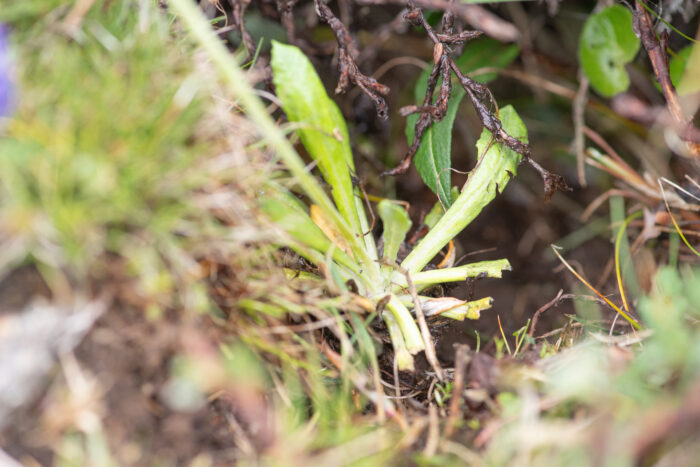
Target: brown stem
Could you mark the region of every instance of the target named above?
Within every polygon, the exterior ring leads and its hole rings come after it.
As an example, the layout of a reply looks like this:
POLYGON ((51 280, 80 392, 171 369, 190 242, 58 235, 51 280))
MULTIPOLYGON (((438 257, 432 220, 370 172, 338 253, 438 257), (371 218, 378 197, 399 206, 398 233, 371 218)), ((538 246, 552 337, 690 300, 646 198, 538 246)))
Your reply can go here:
MULTIPOLYGON (((502 42, 514 42, 518 40, 520 34, 516 27, 511 23, 504 20, 479 5, 469 5, 462 2, 454 2, 451 0, 413 0, 415 5, 419 8, 442 11, 449 11, 472 27, 482 30, 488 35, 502 42)), ((356 3, 364 5, 376 5, 385 6, 391 4, 405 4, 405 0, 355 0, 356 3)))
POLYGON ((422 26, 434 44, 434 65, 429 80, 423 105, 404 108, 402 113, 407 114, 420 112, 420 116, 415 126, 414 139, 408 151, 398 166, 382 175, 396 175, 404 173, 409 167, 421 143, 423 135, 432 122, 441 120, 445 115, 451 89, 450 68, 466 92, 485 128, 490 131, 497 142, 522 155, 523 159, 539 172, 544 182, 545 200, 549 201, 556 190, 570 191, 562 176, 548 172, 532 159, 529 146, 508 134, 502 127, 501 121, 484 102, 485 98, 496 107, 495 102, 488 88, 463 74, 450 54, 449 44, 469 36, 477 38, 476 34, 467 35, 463 33, 453 34, 454 15, 450 7, 453 1, 449 1, 443 17, 443 34, 438 34, 426 20, 420 9, 415 7, 414 0, 409 0, 408 5, 409 11, 403 16, 411 25, 422 26), (434 92, 438 75, 442 78, 441 91, 436 104, 431 106, 432 96, 434 92))
POLYGON ((668 40, 668 32, 661 33, 660 40, 655 34, 651 18, 641 2, 637 0, 633 24, 634 31, 640 39, 649 56, 653 69, 666 100, 669 112, 677 124, 685 129, 679 134, 688 144, 690 150, 694 157, 700 157, 700 145, 692 142, 688 136, 693 128, 688 118, 684 114, 676 91, 670 77, 668 58, 666 51, 668 40))
POLYGON ((461 413, 460 406, 462 399, 462 395, 465 385, 465 376, 469 355, 468 356, 469 346, 462 344, 457 346, 455 359, 454 376, 454 381, 450 405, 450 409, 444 432, 445 437, 449 438, 453 434, 461 413))
POLYGON ((287 32, 287 36, 289 40, 292 44, 296 43, 296 33, 292 11, 298 0, 277 0, 277 8, 281 18, 281 22, 283 26, 287 32))
POLYGON ((315 4, 317 15, 330 26, 336 37, 338 45, 338 56, 340 76, 335 92, 339 94, 347 91, 351 82, 359 87, 375 105, 378 116, 382 119, 388 119, 388 107, 384 97, 389 93, 390 89, 376 80, 361 73, 355 61, 359 53, 357 48, 347 28, 333 13, 323 0, 315 0, 315 4))
POLYGON ((246 62, 250 62, 253 58, 256 50, 256 46, 255 42, 245 26, 244 19, 245 12, 250 3, 250 0, 234 0, 232 3, 233 23, 238 27, 244 47, 246 48, 247 55, 246 62))

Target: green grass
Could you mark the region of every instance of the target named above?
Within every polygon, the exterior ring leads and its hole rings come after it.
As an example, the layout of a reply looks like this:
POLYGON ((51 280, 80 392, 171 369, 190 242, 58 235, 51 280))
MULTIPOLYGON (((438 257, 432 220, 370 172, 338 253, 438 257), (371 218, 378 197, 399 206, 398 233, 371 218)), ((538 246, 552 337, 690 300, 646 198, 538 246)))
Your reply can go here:
POLYGON ((640 300, 639 309, 647 329, 636 343, 624 344, 625 338, 634 342, 635 334, 612 337, 596 332, 597 339, 589 339, 540 362, 534 379, 521 379, 516 386, 519 394, 510 404, 512 412, 503 418, 503 426, 497 433, 485 454, 486 462, 495 465, 508 465, 514 462, 536 465, 633 465, 642 459, 674 462, 678 465, 691 465, 700 439, 691 427, 697 410, 697 392, 700 382, 700 307, 700 269, 683 266, 680 270, 663 266, 657 272, 652 292, 640 300), (605 433, 605 446, 600 445, 600 433, 605 433), (542 411, 537 407, 540 403, 551 407, 542 411))
POLYGON ((179 276, 191 269, 192 243, 211 233, 217 224, 212 215, 195 204, 196 192, 206 187, 210 176, 200 165, 210 143, 200 136, 205 112, 203 87, 207 84, 194 74, 195 63, 189 49, 172 39, 170 25, 150 2, 99 2, 90 9, 78 33, 71 37, 60 28, 69 4, 52 10, 56 3, 34 2, 5 11, 1 17, 13 19, 13 41, 21 46, 15 55, 19 108, 6 124, 0 144, 0 216, 6 245, 0 269, 5 270, 29 261, 64 272, 72 279, 84 279, 100 272, 105 255, 114 254, 126 259, 130 271, 141 278, 141 292, 148 296, 171 294, 179 276))

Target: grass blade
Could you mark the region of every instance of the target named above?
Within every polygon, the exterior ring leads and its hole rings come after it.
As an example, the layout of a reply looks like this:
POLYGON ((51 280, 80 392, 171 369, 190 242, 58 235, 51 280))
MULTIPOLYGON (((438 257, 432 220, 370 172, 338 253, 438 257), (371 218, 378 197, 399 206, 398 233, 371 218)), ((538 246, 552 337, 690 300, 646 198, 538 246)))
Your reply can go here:
MULTIPOLYGON (((619 229, 616 237, 615 246, 615 265, 616 275, 620 292, 623 302, 624 309, 629 313, 629 308, 623 284, 620 263, 620 255, 622 240, 626 232, 626 229, 630 221, 641 216, 641 211, 627 217, 619 229)), ((629 248, 627 248, 626 257, 630 258, 629 248)))
POLYGON ((555 254, 560 260, 575 277, 604 301, 612 308, 627 320, 632 326, 638 330, 642 329, 641 325, 633 318, 623 311, 583 278, 560 254, 556 245, 551 245, 552 248, 555 254))

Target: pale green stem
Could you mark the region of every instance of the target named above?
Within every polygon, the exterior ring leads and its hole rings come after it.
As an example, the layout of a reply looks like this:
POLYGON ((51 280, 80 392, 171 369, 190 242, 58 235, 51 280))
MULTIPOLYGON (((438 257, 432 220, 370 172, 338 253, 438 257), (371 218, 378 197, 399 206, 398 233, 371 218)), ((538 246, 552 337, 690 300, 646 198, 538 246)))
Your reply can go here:
MULTIPOLYGON (((412 278, 451 240, 457 236, 496 196, 496 186, 501 192, 508 183, 511 175, 516 173, 519 157, 503 157, 500 151, 488 151, 477 164, 470 176, 463 190, 455 202, 445 213, 436 224, 405 259, 401 266, 409 271, 412 278)), ((394 274, 394 278, 398 278, 399 274, 394 274)))
POLYGON ((393 313, 389 312, 385 312, 382 316, 387 326, 394 350, 395 356, 399 370, 406 371, 414 371, 414 361, 412 355, 408 350, 402 334, 401 329, 393 313))
MULTIPOLYGON (((417 288, 424 288, 431 285, 448 282, 464 281, 468 278, 478 277, 484 275, 484 277, 501 278, 503 270, 511 270, 511 266, 507 259, 501 259, 497 260, 479 262, 452 268, 437 269, 419 272, 411 276, 413 281, 417 288)), ((400 277, 396 277, 396 284, 400 287, 407 287, 405 276, 402 281, 400 277)))
MULTIPOLYGON (((402 303, 407 306, 412 306, 413 302, 413 297, 410 295, 402 294, 404 295, 397 295, 397 297, 401 302, 402 303)), ((433 297, 418 295, 418 297, 421 302, 422 303, 429 300, 436 298, 434 297, 433 297)))
MULTIPOLYGON (((285 244, 302 257, 311 263, 318 265, 324 265, 328 268, 330 268, 329 259, 325 257, 319 252, 313 249, 307 247, 295 241, 290 241, 285 244)), ((334 266, 340 277, 344 283, 351 279, 355 280, 358 286, 362 288, 363 291, 373 286, 367 279, 367 276, 364 275, 339 263, 335 262, 334 266)), ((353 266, 357 269, 357 264, 353 266)))
POLYGON ((306 171, 305 165, 283 133, 278 127, 250 85, 246 75, 213 31, 202 13, 191 0, 169 0, 168 6, 190 30, 192 35, 207 53, 228 85, 230 90, 239 101, 248 116, 257 126, 262 134, 303 188, 311 200, 320 207, 348 241, 362 264, 364 272, 369 276, 371 283, 380 284, 379 268, 367 252, 363 241, 357 238, 325 193, 316 179, 306 171))
POLYGON ((425 345, 420 332, 416 323, 408 309, 401 302, 396 296, 392 294, 390 300, 387 305, 387 308, 392 312, 398 323, 405 341, 407 349, 411 354, 415 354, 425 349, 425 345))
POLYGON ((360 227, 364 236, 364 244, 369 255, 375 262, 378 258, 378 254, 374 239, 371 230, 365 210, 364 196, 359 189, 355 189, 355 194, 356 206, 360 222, 360 227))

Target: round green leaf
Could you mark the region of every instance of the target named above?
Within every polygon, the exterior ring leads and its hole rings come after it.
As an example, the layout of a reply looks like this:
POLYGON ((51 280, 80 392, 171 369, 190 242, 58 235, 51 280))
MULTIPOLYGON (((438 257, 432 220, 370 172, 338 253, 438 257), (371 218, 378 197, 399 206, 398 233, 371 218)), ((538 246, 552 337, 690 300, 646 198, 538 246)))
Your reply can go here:
POLYGON ((669 65, 669 69, 671 80, 673 85, 677 87, 684 73, 693 48, 693 45, 689 45, 677 52, 670 61, 669 65))
POLYGON ((697 44, 687 46, 679 51, 671 60, 669 65, 671 78, 674 85, 677 89, 679 95, 693 94, 700 89, 700 60, 700 46, 697 44))
POLYGON ((590 16, 584 25, 579 44, 579 59, 585 73, 594 89, 603 96, 610 97, 627 89, 630 81, 624 66, 634 58, 641 42, 634 33, 632 27, 632 13, 625 7, 618 5, 614 5, 590 16))

